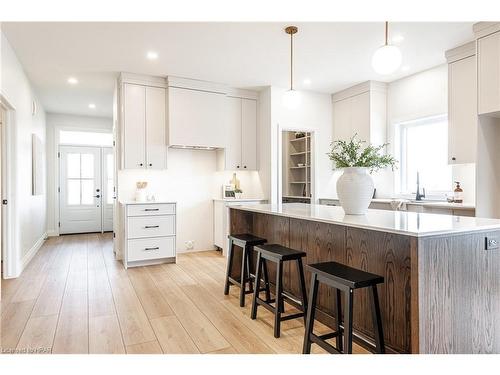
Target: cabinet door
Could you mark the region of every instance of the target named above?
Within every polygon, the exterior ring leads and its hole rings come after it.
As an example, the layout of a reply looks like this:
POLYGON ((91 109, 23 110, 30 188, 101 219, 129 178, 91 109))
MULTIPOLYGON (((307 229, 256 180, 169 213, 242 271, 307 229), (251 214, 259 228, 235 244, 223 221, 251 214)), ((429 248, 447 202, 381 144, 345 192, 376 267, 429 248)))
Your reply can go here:
POLYGON ((242 133, 241 129, 242 117, 242 98, 228 97, 226 99, 227 139, 227 146, 224 151, 225 163, 225 170, 235 170, 243 168, 241 159, 242 153, 241 146, 242 148, 242 133))
POLYGON ((225 148, 227 143, 226 98, 225 94, 173 87, 168 87, 168 127, 169 131, 168 142, 169 145, 178 145, 225 148))
POLYGON ((241 134, 241 150, 242 168, 245 170, 257 170, 257 101, 250 99, 242 99, 241 134))
POLYGON ((148 87, 146 89, 146 158, 147 168, 154 169, 166 169, 166 91, 164 88, 148 87))
POLYGON ((359 140, 365 141, 369 144, 371 142, 370 125, 370 92, 367 92, 354 96, 350 98, 351 126, 351 131, 350 138, 355 134, 357 134, 359 140))
POLYGON ((470 163, 474 163, 476 159, 477 137, 477 106, 475 56, 471 56, 449 64, 449 96, 448 100, 449 110, 448 152, 449 158, 449 163, 453 164, 470 163))
POLYGON ((343 100, 337 101, 333 103, 333 141, 342 140, 348 140, 351 136, 351 105, 350 98, 348 98, 343 100))
POLYGON ((500 111, 500 31, 482 38, 478 39, 478 95, 478 110, 479 114, 495 112, 500 111))
POLYGON ((124 168, 129 169, 144 168, 146 163, 145 158, 145 96, 145 87, 140 85, 124 84, 123 91, 123 142, 123 150, 124 168))

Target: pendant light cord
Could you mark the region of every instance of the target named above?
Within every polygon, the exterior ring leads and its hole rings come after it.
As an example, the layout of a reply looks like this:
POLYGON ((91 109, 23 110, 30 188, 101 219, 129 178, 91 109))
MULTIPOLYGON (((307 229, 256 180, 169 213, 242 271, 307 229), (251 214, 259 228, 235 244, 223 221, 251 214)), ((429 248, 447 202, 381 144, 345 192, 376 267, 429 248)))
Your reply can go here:
POLYGON ((293 33, 291 33, 290 36, 290 90, 293 90, 293 33))

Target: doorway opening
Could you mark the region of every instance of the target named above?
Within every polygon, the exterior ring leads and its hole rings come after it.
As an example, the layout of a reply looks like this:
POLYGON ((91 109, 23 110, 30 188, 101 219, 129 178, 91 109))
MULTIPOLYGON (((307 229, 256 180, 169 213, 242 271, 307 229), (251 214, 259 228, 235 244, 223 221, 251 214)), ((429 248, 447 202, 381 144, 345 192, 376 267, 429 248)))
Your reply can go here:
POLYGON ((314 132, 306 129, 297 129, 281 129, 279 133, 278 170, 278 202, 285 203, 305 203, 309 204, 314 201, 314 149, 314 132))
POLYGON ((60 131, 59 136, 60 143, 58 151, 59 165, 59 184, 58 188, 59 218, 59 234, 107 232, 113 231, 114 177, 114 155, 112 145, 112 133, 97 133, 74 131, 60 131), (92 141, 93 145, 89 145, 92 141))

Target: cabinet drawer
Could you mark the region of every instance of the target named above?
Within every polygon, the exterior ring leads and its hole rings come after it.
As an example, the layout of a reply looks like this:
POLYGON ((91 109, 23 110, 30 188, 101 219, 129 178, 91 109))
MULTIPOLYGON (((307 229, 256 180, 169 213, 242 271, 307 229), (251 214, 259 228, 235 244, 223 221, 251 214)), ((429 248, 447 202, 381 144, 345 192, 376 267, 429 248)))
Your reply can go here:
POLYGON ((129 205, 128 207, 127 216, 147 216, 162 215, 175 214, 175 204, 139 204, 135 205, 129 205))
POLYGON ((174 257, 175 255, 175 237, 163 237, 128 240, 128 248, 127 261, 129 262, 174 257))
POLYGON ((156 216, 128 217, 128 239, 151 237, 169 236, 175 234, 175 215, 168 215, 164 216, 156 216))

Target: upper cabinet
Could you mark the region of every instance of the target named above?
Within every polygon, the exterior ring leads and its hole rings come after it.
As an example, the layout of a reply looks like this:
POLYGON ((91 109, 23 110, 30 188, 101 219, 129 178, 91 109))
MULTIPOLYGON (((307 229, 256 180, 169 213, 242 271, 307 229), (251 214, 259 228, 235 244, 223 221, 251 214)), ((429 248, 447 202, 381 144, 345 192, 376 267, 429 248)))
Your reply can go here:
POLYGON ((477 99, 475 41, 446 52, 446 56, 448 63, 448 121, 449 125, 448 130, 448 162, 451 164, 476 163, 477 137, 477 99))
POLYGON ((385 83, 368 81, 332 95, 333 109, 333 140, 348 140, 356 133, 359 139, 375 144, 382 144, 386 142, 386 104, 387 88, 385 83))
POLYGON ((477 42, 477 84, 478 82, 477 92, 478 114, 489 114, 498 117, 500 110, 500 23, 496 22, 479 22, 473 26, 474 31, 477 42))
POLYGON ((226 99, 226 114, 228 142, 226 147, 218 152, 218 170, 258 170, 257 155, 257 93, 245 90, 232 90, 228 95, 226 99))
POLYGON ((222 148, 227 147, 226 94, 227 90, 224 86, 208 82, 192 80, 174 77, 168 77, 168 133, 167 142, 169 146, 180 146, 222 148))
POLYGON ((166 135, 166 90, 164 80, 160 79, 147 79, 141 76, 122 74, 119 80, 119 94, 118 98, 119 104, 118 135, 119 143, 117 147, 121 162, 121 169, 165 169, 167 156, 166 135))

